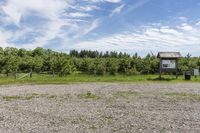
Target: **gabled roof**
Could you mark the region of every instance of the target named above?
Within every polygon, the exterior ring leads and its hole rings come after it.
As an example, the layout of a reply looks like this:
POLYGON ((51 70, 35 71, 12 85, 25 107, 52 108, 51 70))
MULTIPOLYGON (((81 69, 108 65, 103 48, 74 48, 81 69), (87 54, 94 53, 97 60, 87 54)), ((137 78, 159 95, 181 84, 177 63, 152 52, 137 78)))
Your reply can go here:
POLYGON ((180 53, 181 52, 159 52, 157 56, 157 58, 178 58, 182 57, 180 53))

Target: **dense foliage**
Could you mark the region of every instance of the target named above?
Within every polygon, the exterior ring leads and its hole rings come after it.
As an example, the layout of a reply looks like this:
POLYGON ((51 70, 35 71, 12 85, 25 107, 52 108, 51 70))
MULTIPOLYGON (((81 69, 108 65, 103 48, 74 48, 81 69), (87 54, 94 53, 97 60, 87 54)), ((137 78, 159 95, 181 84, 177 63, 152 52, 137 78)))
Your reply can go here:
MULTIPOLYGON (((20 49, 9 47, 4 49, 0 47, 0 72, 7 75, 10 73, 16 74, 14 73, 21 72, 26 73, 32 71, 38 73, 46 73, 57 74, 61 76, 68 74, 77 73, 82 73, 98 75, 103 75, 107 74, 111 75, 120 74, 132 75, 143 74, 154 74, 158 73, 159 61, 154 54, 149 54, 143 58, 135 54, 131 56, 125 53, 111 52, 106 52, 104 53, 96 51, 84 50, 80 51, 72 50, 69 54, 58 52, 53 51, 49 49, 44 49, 39 47, 33 50, 20 49)), ((179 73, 182 74, 186 70, 191 70, 194 68, 199 68, 200 64, 200 57, 192 57, 188 54, 187 56, 180 59, 179 64, 179 73)))

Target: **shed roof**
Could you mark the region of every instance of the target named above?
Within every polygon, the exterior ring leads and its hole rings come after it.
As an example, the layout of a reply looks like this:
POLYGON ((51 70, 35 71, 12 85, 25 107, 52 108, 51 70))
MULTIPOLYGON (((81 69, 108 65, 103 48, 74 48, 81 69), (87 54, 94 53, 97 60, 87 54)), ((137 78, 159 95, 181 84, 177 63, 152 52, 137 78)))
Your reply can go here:
POLYGON ((180 53, 181 52, 159 52, 157 56, 159 58, 178 58, 182 57, 180 53))

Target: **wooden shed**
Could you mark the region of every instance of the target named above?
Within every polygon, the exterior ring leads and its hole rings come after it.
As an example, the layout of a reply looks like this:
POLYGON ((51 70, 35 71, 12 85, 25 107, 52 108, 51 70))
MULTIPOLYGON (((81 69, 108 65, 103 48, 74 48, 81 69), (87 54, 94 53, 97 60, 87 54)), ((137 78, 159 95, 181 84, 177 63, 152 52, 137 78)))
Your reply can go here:
POLYGON ((162 72, 176 72, 176 78, 178 78, 178 60, 181 56, 182 57, 180 53, 181 52, 159 52, 157 56, 157 58, 161 58, 160 59, 159 75, 160 79, 161 77, 162 72))

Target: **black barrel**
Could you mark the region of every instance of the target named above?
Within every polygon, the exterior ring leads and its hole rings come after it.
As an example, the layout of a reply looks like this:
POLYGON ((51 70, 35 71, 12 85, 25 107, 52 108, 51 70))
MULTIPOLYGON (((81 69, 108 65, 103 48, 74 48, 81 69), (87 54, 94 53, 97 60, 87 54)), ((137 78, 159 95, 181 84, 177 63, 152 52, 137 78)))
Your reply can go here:
POLYGON ((184 78, 185 76, 185 80, 191 80, 191 72, 189 71, 185 71, 184 78))

